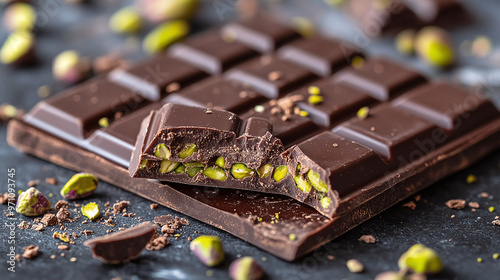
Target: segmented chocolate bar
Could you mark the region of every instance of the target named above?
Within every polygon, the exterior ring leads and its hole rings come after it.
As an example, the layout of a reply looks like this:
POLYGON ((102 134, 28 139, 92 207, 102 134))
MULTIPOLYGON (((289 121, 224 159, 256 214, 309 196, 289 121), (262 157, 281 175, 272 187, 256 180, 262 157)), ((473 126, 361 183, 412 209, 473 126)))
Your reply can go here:
MULTIPOLYGON (((116 70, 107 76, 94 79, 40 102, 23 119, 10 121, 7 137, 9 144, 29 153, 70 168, 94 173, 100 178, 139 195, 218 227, 284 259, 293 260, 309 252, 436 181, 475 162, 500 146, 500 116, 498 110, 485 98, 446 83, 432 83, 413 70, 383 58, 365 58, 362 68, 349 66, 352 56, 364 56, 356 50, 344 51, 344 43, 328 38, 301 38, 292 30, 269 18, 260 17, 224 26, 219 34, 213 30, 199 36, 207 42, 206 47, 187 40, 184 44, 185 51, 174 51, 144 60, 124 70, 116 70), (223 169, 227 177, 238 181, 223 153, 206 153, 207 165, 190 166, 194 175, 175 173, 181 162, 197 162, 201 147, 215 135, 230 135, 230 143, 246 134, 260 140, 264 135, 281 142, 283 147, 268 169, 260 168, 265 160, 248 162, 236 171, 255 180, 255 192, 197 186, 193 179, 204 181, 203 185, 220 187, 216 167, 223 169), (156 123, 159 127, 139 136, 145 139, 153 161, 173 160, 180 163, 174 168, 164 163, 166 175, 184 180, 182 184, 135 178, 131 178, 127 169, 137 136, 162 108, 169 108, 164 114, 175 112, 182 104, 199 106, 192 111, 173 114, 156 123), (216 117, 220 109, 235 110, 224 115, 235 120, 221 127, 206 139, 194 136, 168 138, 169 133, 187 123, 201 128, 205 117, 216 117), (277 191, 259 187, 258 179, 267 169, 269 180, 279 179, 280 191, 289 190, 288 197, 269 192, 277 191), (214 45, 237 44, 227 56, 214 50, 214 45), (320 50, 316 42, 327 42, 331 48, 331 53, 320 50), (185 57, 195 54, 204 59, 195 60, 185 57), (344 53, 344 61, 339 59, 339 53, 344 53), (169 151, 175 157, 165 158, 169 151), (182 118, 188 114, 196 118, 182 118), (160 125, 165 133, 158 133, 160 125)), ((218 126, 206 122, 205 128, 218 126)))

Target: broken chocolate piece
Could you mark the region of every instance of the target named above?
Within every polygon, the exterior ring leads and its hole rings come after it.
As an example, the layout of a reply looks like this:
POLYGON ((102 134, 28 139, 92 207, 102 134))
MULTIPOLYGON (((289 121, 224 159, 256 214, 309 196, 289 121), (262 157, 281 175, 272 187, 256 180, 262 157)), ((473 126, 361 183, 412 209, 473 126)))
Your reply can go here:
POLYGON ((137 258, 146 245, 152 238, 156 232, 156 230, 148 221, 128 229, 107 235, 91 239, 84 242, 84 245, 88 247, 92 250, 93 257, 99 259, 104 262, 115 264, 127 262, 137 258))

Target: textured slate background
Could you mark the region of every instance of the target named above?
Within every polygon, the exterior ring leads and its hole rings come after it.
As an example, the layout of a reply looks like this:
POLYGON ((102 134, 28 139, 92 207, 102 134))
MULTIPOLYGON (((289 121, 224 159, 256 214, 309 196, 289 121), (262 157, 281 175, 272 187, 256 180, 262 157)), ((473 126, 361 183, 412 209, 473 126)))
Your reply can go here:
MULTIPOLYGON (((22 253, 22 247, 32 244, 40 246, 40 254, 35 260, 24 260, 17 264, 15 274, 7 271, 8 230, 4 225, 5 216, 3 214, 0 233, 1 279, 110 279, 117 276, 123 279, 226 279, 229 263, 237 257, 248 255, 258 259, 269 279, 373 279, 376 274, 388 270, 396 270, 398 257, 414 243, 420 242, 436 250, 443 258, 446 270, 430 279, 500 279, 500 260, 492 260, 492 254, 500 251, 500 227, 490 224, 495 216, 500 214, 500 152, 496 152, 472 167, 436 183, 420 194, 422 198, 415 210, 397 205, 303 258, 292 263, 280 260, 231 235, 187 217, 192 224, 182 231, 178 240, 170 239, 172 245, 162 251, 144 252, 138 260, 124 265, 106 265, 92 258, 89 251, 81 245, 86 238, 81 236, 62 258, 48 227, 44 232, 16 229, 16 253, 22 253), (189 251, 187 236, 197 237, 194 231, 221 236, 227 255, 225 265, 212 269, 205 268, 189 251), (456 198, 480 202, 481 208, 477 211, 448 209, 443 202, 456 198), (351 274, 344 265, 349 258, 356 258, 366 266, 363 274, 351 274), (368 245, 357 240, 362 234, 371 234, 377 238, 377 243, 368 245), (468 174, 475 174, 480 179, 474 185, 464 182, 468 174), (482 192, 489 192, 493 199, 477 197, 482 192), (494 213, 488 212, 487 206, 495 206, 498 210, 494 213), (335 260, 328 260, 327 255, 335 255, 335 260), (78 258, 74 264, 68 260, 72 257, 78 258), (483 258, 483 264, 476 261, 477 257, 483 258), (58 255, 55 260, 49 259, 52 254, 58 255)), ((38 1, 38 10, 44 15, 37 36, 39 61, 31 67, 19 68, 0 66, 0 103, 7 102, 26 109, 30 108, 40 100, 35 91, 42 85, 50 85, 56 92, 64 87, 53 81, 50 69, 52 58, 62 50, 75 49, 88 56, 97 56, 117 49, 128 50, 128 58, 139 58, 144 55, 137 48, 138 41, 109 33, 106 24, 109 14, 129 1, 91 1, 88 5, 74 6, 66 4, 61 0, 38 1)), ((323 32, 355 42, 369 54, 384 54, 399 60, 406 60, 432 77, 450 79, 454 71, 440 72, 430 69, 414 58, 404 58, 396 55, 390 37, 378 39, 361 36, 358 29, 339 11, 329 9, 322 1, 289 0, 284 6, 268 8, 288 17, 303 16, 313 18, 323 32)), ((0 128, 0 164, 1 192, 6 191, 7 168, 16 168, 16 188, 23 191, 30 180, 56 176, 58 183, 54 186, 42 182, 38 188, 45 193, 53 193, 52 203, 58 202, 60 188, 75 172, 21 153, 5 144, 5 125, 0 128)), ((467 1, 475 22, 452 33, 456 42, 473 38, 479 34, 489 35, 497 45, 500 41, 498 32, 500 4, 492 0, 467 1)), ((131 202, 129 211, 138 214, 133 218, 117 217, 117 224, 128 226, 139 223, 138 216, 146 221, 163 214, 182 215, 160 206, 155 212, 149 209, 149 202, 106 183, 101 183, 96 195, 79 203, 94 201, 102 206, 105 202, 125 199, 131 202)), ((234 16, 234 0, 206 0, 193 25, 194 32, 218 25, 234 16)), ((96 236, 104 234, 108 227, 95 223, 81 224, 82 219, 67 225, 70 231, 93 230, 96 236)), ((492 61, 460 56, 459 65, 478 67, 484 73, 490 73, 492 61)), ((494 74, 484 75, 487 82, 497 82, 494 74)), ((16 214, 17 222, 31 219, 16 214)), ((0 42, 8 35, 0 30, 0 42)), ((500 94, 494 92, 491 97, 498 101, 500 94)), ((5 211, 7 206, 1 205, 0 210, 5 211)))

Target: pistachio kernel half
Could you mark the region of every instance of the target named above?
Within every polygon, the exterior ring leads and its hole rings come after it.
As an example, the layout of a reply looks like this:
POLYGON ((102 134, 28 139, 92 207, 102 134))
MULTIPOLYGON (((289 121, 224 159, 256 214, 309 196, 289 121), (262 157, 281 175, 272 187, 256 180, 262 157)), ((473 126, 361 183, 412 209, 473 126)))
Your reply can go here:
POLYGON ((318 191, 323 193, 327 193, 328 192, 328 188, 327 183, 320 179, 320 174, 312 170, 309 170, 307 173, 307 178, 312 186, 318 191))
POLYGON ((285 178, 288 174, 288 169, 286 165, 281 165, 277 167, 276 168, 274 172, 273 177, 273 178, 275 182, 279 182, 285 178))
POLYGON ((260 166, 257 170, 257 172, 260 178, 264 178, 269 176, 272 172, 273 168, 271 164, 267 164, 260 166))
POLYGON ((324 197, 320 200, 320 204, 323 209, 326 209, 330 207, 331 203, 331 199, 328 197, 324 197))
POLYGON ((93 220, 100 216, 100 210, 98 204, 94 203, 95 202, 91 202, 81 207, 81 211, 84 216, 91 220, 93 220))
POLYGON ((304 179, 299 175, 294 175, 293 178, 297 187, 303 192, 308 193, 310 192, 312 188, 310 184, 304 179))
POLYGON ((215 167, 209 167, 205 169, 202 173, 204 175, 208 177, 209 178, 220 181, 225 181, 227 178, 226 172, 221 168, 217 166, 215 167))
POLYGON ((236 163, 238 164, 234 164, 231 169, 231 173, 235 179, 242 179, 246 177, 252 176, 254 174, 254 170, 251 170, 253 169, 247 167, 246 165, 241 163, 236 163))
POLYGON ((225 168, 225 159, 221 156, 220 156, 216 159, 215 164, 221 168, 225 168))
POLYGON ((183 159, 184 159, 190 156, 194 153, 198 151, 198 147, 196 144, 192 143, 191 143, 189 144, 188 144, 183 148, 179 154, 179 157, 183 159))
POLYGON ((182 164, 178 164, 180 165, 174 170, 174 173, 179 174, 187 173, 186 172, 186 166, 182 164))
POLYGON ((160 145, 159 143, 155 149, 155 156, 166 160, 170 158, 171 157, 171 153, 169 149, 170 148, 167 148, 165 144, 161 143, 160 145))
POLYGON ((162 160, 160 166, 160 173, 165 174, 163 173, 168 173, 176 169, 179 164, 178 162, 167 160, 162 160))
POLYGON ((87 173, 78 173, 73 175, 71 179, 64 185, 60 192, 61 196, 66 199, 77 199, 89 196, 94 193, 97 188, 98 184, 98 179, 93 174, 87 173))
POLYGON ((139 169, 143 169, 147 167, 148 160, 147 159, 143 159, 145 160, 142 160, 139 166, 139 169))

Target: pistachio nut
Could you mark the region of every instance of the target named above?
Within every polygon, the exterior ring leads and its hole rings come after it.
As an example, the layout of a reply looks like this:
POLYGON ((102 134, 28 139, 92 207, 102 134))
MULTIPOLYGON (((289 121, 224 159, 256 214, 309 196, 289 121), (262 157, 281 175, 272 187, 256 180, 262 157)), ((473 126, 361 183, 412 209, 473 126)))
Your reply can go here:
POLYGON ((286 165, 281 165, 277 167, 276 167, 273 174, 273 178, 275 182, 279 182, 283 179, 288 175, 288 169, 286 165))
POLYGON ((155 149, 155 156, 164 159, 168 159, 171 157, 171 153, 169 149, 165 144, 161 143, 162 144, 158 144, 155 149))
POLYGON ((442 270, 443 266, 440 256, 433 250, 427 247, 422 244, 415 244, 408 249, 400 258, 398 262, 399 268, 403 270, 405 269, 409 269, 417 273, 427 274, 430 273, 437 273, 442 270))
POLYGON ((312 186, 318 191, 324 193, 328 193, 328 186, 325 181, 321 180, 320 174, 310 169, 307 173, 307 178, 312 186))
POLYGON ((97 188, 98 184, 98 180, 93 174, 85 173, 78 173, 73 175, 71 179, 64 185, 60 192, 61 196, 66 199, 76 199, 83 198, 89 196, 94 193, 97 188))
POLYGON ((182 20, 176 20, 178 21, 168 22, 160 25, 153 30, 144 38, 143 45, 143 49, 147 52, 152 54, 159 53, 163 51, 172 44, 184 37, 189 33, 189 26, 187 22, 182 20))
POLYGON ((31 187, 25 191, 20 194, 17 200, 16 205, 16 212, 22 214, 26 216, 37 216, 45 214, 50 208, 51 204, 49 200, 40 191, 33 187, 31 187))
POLYGON ((30 5, 26 3, 13 3, 6 8, 3 15, 3 23, 8 31, 24 30, 31 31, 34 27, 36 20, 37 15, 35 9, 30 5))
POLYGON ((79 53, 73 50, 69 50, 63 52, 56 56, 53 62, 53 75, 55 79, 63 82, 69 84, 73 84, 78 82, 84 79, 88 76, 90 70, 90 66, 89 61, 81 57, 79 53))
POLYGON ((257 169, 257 172, 260 178, 264 178, 269 176, 272 173, 273 169, 272 165, 270 164, 266 164, 261 166, 257 169))
POLYGON ((233 177, 237 179, 241 179, 252 176, 254 174, 254 170, 241 163, 236 163, 238 164, 234 164, 231 168, 231 173, 233 177))
POLYGON ((208 167, 201 173, 209 178, 220 181, 225 181, 227 178, 226 172, 221 168, 217 166, 213 167, 208 167))
POLYGON ((257 280, 263 278, 264 272, 260 265, 256 261, 254 258, 246 256, 248 257, 243 257, 236 260, 232 262, 229 268, 229 274, 232 280, 257 280))
POLYGON ((178 162, 167 160, 162 160, 160 166, 160 173, 164 174, 167 173, 168 173, 176 169, 179 164, 178 162))
POLYGON ((185 145, 185 147, 179 153, 179 157, 183 159, 184 159, 190 156, 194 153, 198 151, 198 147, 196 144, 192 143, 185 145))
POLYGON ((190 245, 190 249, 201 262, 207 266, 212 267, 217 265, 221 263, 224 259, 225 255, 222 244, 221 240, 216 236, 212 236, 202 235, 191 241, 190 245))
POLYGON ((30 32, 23 30, 18 30, 10 34, 2 46, 0 50, 0 59, 1 63, 9 65, 19 65, 28 63, 32 61, 34 57, 34 50, 35 40, 34 36, 30 32))
POLYGON ((134 7, 124 7, 119 10, 112 15, 109 21, 109 26, 112 31, 116 33, 123 34, 131 34, 136 33, 141 30, 142 26, 142 20, 140 14, 136 11, 134 7))

